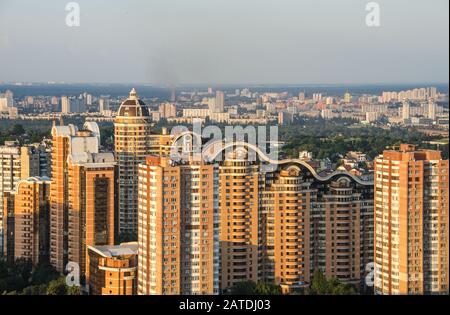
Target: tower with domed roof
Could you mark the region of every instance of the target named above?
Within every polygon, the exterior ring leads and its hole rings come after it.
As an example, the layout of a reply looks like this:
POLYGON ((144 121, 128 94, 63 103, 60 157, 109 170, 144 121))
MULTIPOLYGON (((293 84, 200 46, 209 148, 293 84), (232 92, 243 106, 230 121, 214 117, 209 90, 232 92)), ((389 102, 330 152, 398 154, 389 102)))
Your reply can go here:
POLYGON ((128 99, 123 102, 120 107, 114 123, 115 129, 115 147, 116 159, 118 170, 118 198, 117 202, 118 210, 118 228, 120 234, 134 237, 137 235, 138 221, 138 165, 145 161, 145 157, 149 154, 150 144, 150 118, 149 111, 145 103, 139 99, 136 90, 133 88, 128 99))

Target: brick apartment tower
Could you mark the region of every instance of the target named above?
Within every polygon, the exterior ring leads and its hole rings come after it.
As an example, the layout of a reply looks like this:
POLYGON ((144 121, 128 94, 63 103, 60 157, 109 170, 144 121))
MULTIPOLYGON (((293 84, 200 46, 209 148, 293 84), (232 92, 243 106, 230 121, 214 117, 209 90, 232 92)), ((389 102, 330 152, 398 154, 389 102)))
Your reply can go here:
POLYGON ((259 221, 260 227, 260 269, 260 280, 280 285, 283 292, 291 292, 306 286, 311 282, 313 271, 319 268, 328 279, 335 277, 344 282, 360 286, 365 276, 366 265, 373 261, 373 186, 371 182, 357 181, 348 173, 337 174, 328 178, 319 177, 309 167, 294 160, 287 160, 285 165, 280 165, 276 171, 266 173, 260 186, 262 199, 260 203, 259 221))
POLYGON ((50 263, 60 272, 64 272, 68 261, 79 263, 83 276, 87 271, 87 245, 112 245, 114 241, 114 158, 111 153, 99 153, 100 132, 96 123, 89 122, 85 124, 83 130, 79 130, 75 125, 61 126, 53 126, 52 131, 53 140, 52 155, 52 177, 50 197, 50 263))
POLYGON ((387 150, 375 160, 375 242, 374 246, 376 267, 375 278, 375 294, 449 294, 449 245, 448 241, 449 207, 449 172, 449 165, 448 160, 442 160, 440 151, 428 150, 419 150, 414 146, 403 144, 399 150, 387 150))
POLYGON ((310 281, 310 213, 309 209, 310 203, 309 194, 305 194, 299 168, 293 165, 277 173, 272 174, 271 180, 266 179, 267 188, 263 190, 260 217, 261 232, 260 275, 261 280, 280 285, 283 292, 290 292, 293 288, 301 286, 310 281))
POLYGON ((13 262, 17 259, 25 259, 30 261, 34 266, 41 262, 48 262, 49 254, 49 210, 50 182, 49 178, 32 177, 26 180, 22 180, 17 183, 15 190, 5 193, 4 198, 4 202, 5 220, 4 224, 5 236, 5 256, 8 262, 13 262))
POLYGON ((168 159, 154 156, 149 156, 139 169, 139 226, 138 241, 139 245, 138 254, 138 295, 158 295, 165 294, 170 295, 217 294, 219 290, 218 229, 219 219, 217 194, 218 188, 218 171, 216 166, 191 162, 184 164, 175 164, 168 159))
POLYGON ((69 231, 68 238, 68 260, 79 264, 81 274, 85 274, 88 282, 89 276, 88 245, 114 245, 114 186, 115 182, 114 173, 115 163, 113 153, 87 153, 79 155, 70 155, 68 159, 68 187, 69 191, 68 226, 69 231))
POLYGON ((238 149, 229 153, 224 162, 220 167, 219 181, 220 215, 220 241, 221 263, 221 277, 220 286, 222 291, 242 281, 250 280, 256 282, 258 281, 259 228, 259 194, 260 182, 259 167, 251 162, 247 158, 247 151, 244 149, 238 149))
POLYGON ((4 193, 14 191, 16 184, 21 180, 25 180, 31 177, 45 176, 49 174, 41 174, 41 168, 43 165, 40 160, 40 156, 44 157, 44 153, 37 146, 33 145, 20 147, 20 145, 16 142, 10 141, 6 141, 4 146, 0 146, 0 255, 4 252, 3 244, 3 224, 3 206, 4 204, 3 199, 4 193))

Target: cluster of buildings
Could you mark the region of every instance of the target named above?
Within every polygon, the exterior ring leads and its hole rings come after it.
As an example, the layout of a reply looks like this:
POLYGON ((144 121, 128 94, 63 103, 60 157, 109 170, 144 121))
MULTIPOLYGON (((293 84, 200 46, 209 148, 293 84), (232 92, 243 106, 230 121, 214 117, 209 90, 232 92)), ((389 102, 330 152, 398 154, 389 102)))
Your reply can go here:
MULTIPOLYGON (((425 87, 399 92, 384 92, 380 95, 365 94, 356 96, 347 91, 341 96, 331 96, 324 93, 312 93, 308 96, 304 91, 294 96, 286 92, 252 92, 248 89, 232 91, 215 91, 209 87, 207 92, 182 92, 177 94, 174 88, 169 102, 159 103, 153 98, 148 106, 150 119, 154 124, 163 120, 170 124, 191 123, 197 121, 234 125, 263 125, 274 123, 281 125, 288 125, 293 123, 297 117, 320 117, 326 120, 338 118, 351 119, 363 124, 374 124, 389 127, 393 125, 427 127, 448 133, 448 123, 449 115, 448 108, 441 106, 440 102, 448 102, 448 96, 438 92, 436 87, 425 87), (407 102, 409 110, 405 109, 407 102)), ((85 92, 78 96, 46 97, 27 97, 23 100, 18 100, 17 106, 12 106, 12 93, 7 90, 6 97, 0 97, 0 116, 3 108, 3 117, 14 119, 38 119, 53 120, 61 116, 85 116, 88 121, 114 122, 121 102, 119 98, 113 98, 104 95, 97 97, 85 92)))
POLYGON ((378 99, 380 103, 401 102, 405 99, 417 101, 417 100, 421 101, 425 101, 431 99, 436 99, 438 93, 436 87, 429 87, 427 88, 418 88, 410 90, 403 91, 397 92, 382 92, 382 94, 378 99))
POLYGON ((0 115, 5 114, 9 117, 9 118, 14 119, 18 117, 18 111, 17 107, 14 106, 14 95, 12 91, 8 90, 4 92, 6 93, 0 93, 0 115))
MULTIPOLYGON (((343 168, 327 174, 320 174, 303 158, 272 161, 274 168, 265 168, 268 157, 249 143, 231 143, 232 151, 220 150, 208 161, 191 158, 178 162, 171 158, 171 150, 185 149, 189 152, 190 145, 165 131, 158 136, 151 133, 151 113, 133 88, 128 99, 122 103, 115 118, 115 152, 104 152, 100 146, 100 132, 96 123, 88 122, 80 129, 73 125, 52 127, 51 163, 43 168, 44 158, 22 158, 22 147, 19 153, 0 153, 0 179, 10 186, 1 186, 4 255, 9 260, 25 258, 35 263, 47 260, 62 274, 69 262, 78 264, 89 294, 115 295, 150 294, 221 294, 242 281, 262 281, 279 285, 284 293, 291 293, 309 286, 315 269, 320 269, 328 279, 333 277, 362 289, 367 288, 368 266, 375 261, 374 291, 378 294, 448 294, 449 253, 448 248, 449 201, 448 196, 449 161, 442 159, 439 151, 423 151, 408 145, 383 152, 374 162, 374 180, 365 179, 343 168), (254 161, 248 158, 251 150, 258 156, 254 161), (39 171, 31 172, 28 165, 35 165, 39 171), (14 169, 18 171, 15 179, 9 178, 14 169), (123 244, 122 239, 132 240, 123 244)), ((348 163, 365 161, 362 153, 354 152, 347 157, 348 163)), ((222 96, 218 93, 214 106, 221 106, 222 96)), ((191 140, 197 135, 188 133, 179 136, 191 140)), ((172 112, 171 106, 163 106, 164 114, 172 112)))

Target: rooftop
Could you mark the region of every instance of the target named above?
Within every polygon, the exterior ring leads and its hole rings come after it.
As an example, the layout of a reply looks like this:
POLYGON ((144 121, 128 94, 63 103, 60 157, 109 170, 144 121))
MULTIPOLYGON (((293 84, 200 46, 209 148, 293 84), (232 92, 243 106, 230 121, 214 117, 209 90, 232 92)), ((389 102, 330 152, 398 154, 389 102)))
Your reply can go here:
POLYGON ((120 256, 137 255, 138 249, 138 243, 136 242, 131 242, 129 243, 123 243, 119 245, 103 246, 88 246, 90 250, 94 251, 98 254, 104 257, 111 258, 120 256))
POLYGON ((143 101, 138 98, 136 90, 133 88, 130 93, 130 94, 129 98, 122 103, 118 111, 118 116, 121 117, 148 117, 150 116, 149 111, 146 105, 143 101))

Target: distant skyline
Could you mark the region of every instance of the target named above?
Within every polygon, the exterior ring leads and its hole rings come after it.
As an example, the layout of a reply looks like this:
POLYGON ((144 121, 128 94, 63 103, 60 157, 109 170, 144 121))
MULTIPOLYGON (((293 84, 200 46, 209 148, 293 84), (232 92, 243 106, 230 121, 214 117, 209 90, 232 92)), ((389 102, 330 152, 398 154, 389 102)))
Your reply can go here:
POLYGON ((222 85, 226 84, 271 85, 322 85, 448 83, 449 71, 449 0, 378 0, 381 10, 381 27, 368 28, 365 23, 367 1, 363 0, 188 0, 113 1, 101 0, 79 0, 81 11, 81 27, 66 27, 66 0, 0 0, 0 82, 43 82, 128 83, 160 85, 222 85))

